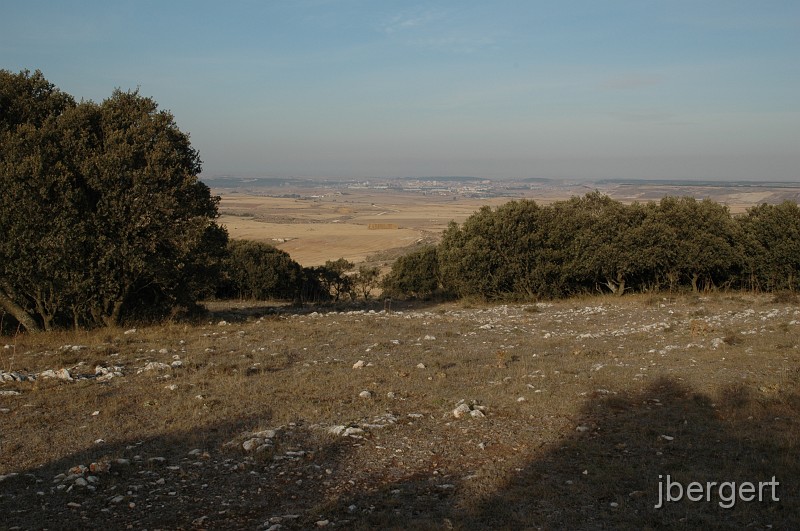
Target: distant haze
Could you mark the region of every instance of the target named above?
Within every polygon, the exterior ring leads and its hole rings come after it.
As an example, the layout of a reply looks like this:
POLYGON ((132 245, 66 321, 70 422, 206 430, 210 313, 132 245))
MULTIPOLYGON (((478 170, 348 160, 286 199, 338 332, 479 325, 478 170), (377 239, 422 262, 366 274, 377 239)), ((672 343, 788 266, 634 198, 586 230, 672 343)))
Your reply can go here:
POLYGON ((137 89, 171 111, 204 160, 204 175, 359 178, 403 176, 470 175, 489 178, 674 179, 799 181, 800 173, 800 2, 775 0, 760 2, 729 0, 646 2, 630 0, 559 2, 511 1, 377 2, 369 0, 300 0, 288 2, 132 1, 67 3, 11 0, 0 18, 0 67, 14 71, 41 69, 49 80, 78 99, 104 100, 114 88, 137 89))

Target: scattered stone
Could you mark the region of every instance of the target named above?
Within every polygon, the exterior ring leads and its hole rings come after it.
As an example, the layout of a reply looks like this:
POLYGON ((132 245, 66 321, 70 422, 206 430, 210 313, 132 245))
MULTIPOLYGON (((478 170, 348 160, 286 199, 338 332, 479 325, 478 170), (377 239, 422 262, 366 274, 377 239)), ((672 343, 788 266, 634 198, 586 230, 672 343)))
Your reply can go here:
POLYGON ((110 502, 115 504, 122 503, 120 502, 124 501, 124 496, 120 495, 118 495, 110 499, 110 502))
POLYGON ((119 366, 105 367, 97 365, 95 368, 96 381, 106 381, 116 377, 123 377, 123 367, 119 366))
POLYGON ((425 369, 426 367, 423 363, 419 363, 416 367, 419 369, 425 369))
POLYGON ((454 409, 452 413, 455 418, 460 418, 465 415, 470 413, 470 407, 466 403, 462 403, 454 409))
POLYGON ((137 330, 135 327, 124 332, 124 335, 129 335, 134 334, 138 331, 137 330))
POLYGON ((260 438, 252 438, 243 442, 242 445, 243 449, 248 452, 252 451, 264 444, 265 440, 260 438))
POLYGON ((478 409, 475 409, 470 411, 470 416, 474 418, 481 418, 485 417, 485 415, 482 411, 478 409))
POLYGON ((423 339, 426 340, 431 341, 436 339, 436 337, 431 335, 425 335, 423 339))
POLYGON ((318 527, 327 527, 330 523, 330 521, 326 519, 324 520, 320 520, 314 523, 318 527))
POLYGON ((0 392, 0 396, 16 396, 21 394, 20 392, 12 390, 3 390, 1 391, 0 392))
POLYGON ((661 439, 662 438, 667 441, 673 441, 675 437, 666 435, 661 435, 661 439))
POLYGON ((360 369, 364 367, 365 366, 365 362, 363 360, 359 360, 353 365, 353 369, 360 369))
POLYGON ((67 507, 72 508, 80 508, 81 506, 81 504, 74 502, 69 502, 68 504, 67 502, 67 507))
POLYGON ((226 326, 230 323, 226 322, 228 321, 222 320, 218 322, 218 326, 226 326))
POLYGON ((164 363, 158 362, 148 362, 142 370, 138 372, 145 371, 154 371, 167 370, 171 368, 170 366, 164 363))
POLYGON ((175 360, 170 364, 172 368, 178 368, 183 366, 183 362, 180 360, 175 360))
POLYGON ((583 433, 587 432, 590 430, 589 426, 584 425, 580 425, 576 427, 576 431, 583 433))
POLYGON ((360 398, 368 399, 372 398, 372 393, 369 391, 365 390, 358 394, 360 398))

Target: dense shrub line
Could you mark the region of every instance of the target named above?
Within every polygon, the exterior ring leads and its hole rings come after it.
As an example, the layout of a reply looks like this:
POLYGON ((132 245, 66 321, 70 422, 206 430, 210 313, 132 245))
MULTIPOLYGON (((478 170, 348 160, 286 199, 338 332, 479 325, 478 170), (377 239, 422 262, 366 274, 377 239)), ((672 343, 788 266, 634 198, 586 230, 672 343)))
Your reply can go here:
POLYGON ((797 290, 800 285, 800 209, 796 203, 765 204, 749 209, 745 215, 732 216, 726 206, 714 202, 686 197, 666 197, 658 202, 624 204, 597 192, 543 206, 531 200, 513 201, 494 209, 485 206, 460 225, 451 222, 437 248, 424 249, 397 261, 384 282, 385 291, 396 295, 425 296, 436 292, 459 297, 476 297, 488 300, 554 298, 590 292, 617 293, 686 290, 744 289, 758 291, 797 290))

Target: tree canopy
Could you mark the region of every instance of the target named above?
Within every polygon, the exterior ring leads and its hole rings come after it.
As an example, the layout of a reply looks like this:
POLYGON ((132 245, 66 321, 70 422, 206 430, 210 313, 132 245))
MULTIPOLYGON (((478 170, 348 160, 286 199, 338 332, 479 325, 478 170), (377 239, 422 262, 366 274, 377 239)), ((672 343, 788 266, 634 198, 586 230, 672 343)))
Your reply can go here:
POLYGON ((69 324, 76 326, 115 325, 127 319, 157 319, 180 307, 191 308, 202 297, 212 292, 228 234, 216 224, 218 198, 196 177, 202 168, 198 154, 168 111, 160 110, 155 101, 138 93, 116 90, 103 103, 77 102, 45 80, 41 73, 0 71, 0 282, 0 306, 31 331, 69 324))

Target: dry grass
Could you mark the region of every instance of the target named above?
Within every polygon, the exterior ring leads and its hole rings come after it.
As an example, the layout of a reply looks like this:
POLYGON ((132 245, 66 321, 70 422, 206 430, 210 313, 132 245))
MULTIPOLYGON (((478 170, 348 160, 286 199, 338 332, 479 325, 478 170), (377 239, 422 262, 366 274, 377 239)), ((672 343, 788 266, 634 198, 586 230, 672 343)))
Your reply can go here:
POLYGON ((20 474, 0 481, 0 529, 73 527, 255 529, 273 517, 300 516, 282 521, 285 528, 309 528, 322 519, 339 528, 696 528, 796 528, 800 523, 797 452, 800 372, 800 310, 767 296, 661 297, 648 296, 590 298, 529 305, 496 306, 452 304, 404 309, 393 313, 339 312, 298 314, 267 307, 216 308, 205 324, 177 323, 135 331, 111 330, 2 338, 11 347, 0 350, 0 370, 30 374, 67 367, 74 376, 95 374, 95 366, 121 366, 125 375, 102 382, 89 378, 70 382, 43 379, 0 384, 0 391, 19 391, 19 396, 0 396, 0 475, 20 474), (659 474, 683 481, 780 481, 780 502, 741 502, 728 511, 713 503, 682 501, 656 510, 659 474), (96 490, 61 488, 52 479, 75 465, 110 462, 110 471, 98 474, 96 490), (257 455, 241 449, 250 432, 276 429, 272 445, 257 455), (485 418, 454 418, 452 411, 460 401, 485 406, 485 418), (360 427, 364 432, 351 437, 328 433, 331 426, 360 427), (179 362, 179 367, 138 372, 151 362, 179 362), (114 464, 119 457, 131 460, 131 465, 114 464))

